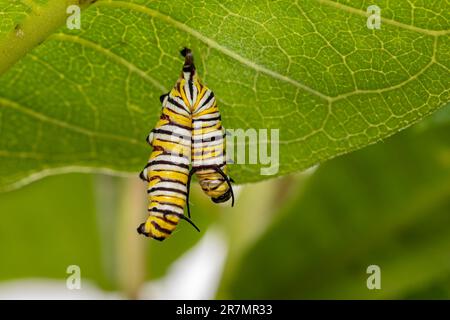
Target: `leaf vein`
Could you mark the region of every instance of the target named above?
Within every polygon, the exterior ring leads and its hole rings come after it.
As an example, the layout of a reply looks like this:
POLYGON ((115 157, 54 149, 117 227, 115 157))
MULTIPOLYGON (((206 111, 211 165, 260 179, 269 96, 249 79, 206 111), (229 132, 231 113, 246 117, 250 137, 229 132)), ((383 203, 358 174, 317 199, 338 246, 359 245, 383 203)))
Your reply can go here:
POLYGON ((0 97, 0 106, 2 106, 17 110, 17 111, 21 112, 41 121, 53 124, 62 128, 66 129, 89 136, 94 137, 98 137, 113 140, 124 141, 133 144, 138 145, 143 143, 135 139, 106 133, 95 132, 88 129, 57 119, 53 118, 21 105, 4 97, 0 97))
POLYGON ((141 5, 120 1, 105 0, 96 2, 96 6, 100 5, 125 8, 147 14, 152 17, 157 18, 193 36, 204 43, 208 46, 217 50, 225 55, 258 72, 269 75, 274 78, 291 84, 325 100, 329 101, 330 97, 291 78, 256 63, 244 57, 224 46, 212 39, 193 29, 181 22, 156 10, 151 9, 141 5))
MULTIPOLYGON (((446 35, 450 33, 450 30, 430 30, 403 23, 395 20, 381 17, 381 21, 387 24, 411 31, 417 32, 422 34, 435 36, 446 35)), ((370 14, 366 12, 356 8, 339 3, 329 0, 315 0, 319 3, 342 10, 346 12, 358 15, 369 18, 370 14)))

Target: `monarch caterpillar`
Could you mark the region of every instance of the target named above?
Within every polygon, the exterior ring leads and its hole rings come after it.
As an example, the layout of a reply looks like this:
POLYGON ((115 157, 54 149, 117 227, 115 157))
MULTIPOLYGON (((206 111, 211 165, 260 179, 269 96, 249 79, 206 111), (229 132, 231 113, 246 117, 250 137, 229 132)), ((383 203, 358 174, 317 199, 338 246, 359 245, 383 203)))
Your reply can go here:
MULTIPOLYGON (((225 132, 221 124, 221 118, 214 94, 211 90, 204 86, 199 82, 197 77, 194 77, 194 85, 190 93, 193 102, 192 111, 192 152, 191 156, 192 166, 189 176, 188 185, 194 172, 203 190, 215 203, 219 203, 227 201, 232 197, 232 207, 234 204, 234 196, 231 184, 234 181, 226 175, 225 140, 225 132)), ((189 205, 188 207, 188 216, 190 217, 189 205)), ((195 68, 192 60, 193 69, 195 73, 195 68)))
POLYGON ((190 49, 185 48, 180 52, 185 58, 182 72, 176 84, 170 92, 161 96, 162 113, 155 127, 147 137, 147 141, 153 148, 150 158, 146 166, 139 176, 148 183, 149 216, 146 222, 141 224, 137 229, 138 233, 161 241, 170 236, 176 227, 180 219, 188 221, 195 229, 199 230, 191 220, 184 215, 184 208, 187 203, 188 214, 190 218, 189 200, 189 190, 192 174, 196 174, 204 191, 215 202, 223 202, 232 197, 235 202, 229 178, 226 174, 223 130, 221 126, 220 117, 212 91, 201 84, 196 74, 192 53, 190 49), (195 160, 190 171, 189 169, 191 158, 195 160), (202 125, 192 127, 194 122, 202 125), (217 151, 211 152, 211 147, 217 151))

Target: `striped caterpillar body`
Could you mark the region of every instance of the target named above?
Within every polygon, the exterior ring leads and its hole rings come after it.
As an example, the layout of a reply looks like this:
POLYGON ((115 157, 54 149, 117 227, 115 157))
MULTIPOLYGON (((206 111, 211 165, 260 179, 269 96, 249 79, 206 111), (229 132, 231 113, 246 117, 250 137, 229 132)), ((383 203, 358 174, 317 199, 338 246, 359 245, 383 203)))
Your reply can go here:
MULTIPOLYGON (((191 155, 192 167, 189 177, 189 184, 191 176, 195 173, 205 194, 211 198, 213 202, 218 203, 224 202, 232 198, 232 207, 234 204, 234 197, 231 185, 232 179, 226 175, 225 131, 221 123, 221 118, 214 94, 210 89, 200 84, 197 93, 194 88, 194 95, 196 101, 192 109, 192 135, 191 139, 192 143, 191 147, 192 151, 191 155)), ((188 209, 189 217, 190 213, 188 209)))
POLYGON ((233 195, 229 178, 226 173, 223 130, 221 126, 220 117, 212 91, 201 84, 197 76, 191 51, 185 47, 181 52, 185 59, 181 75, 173 89, 167 94, 161 96, 162 113, 158 122, 147 138, 148 143, 154 148, 145 169, 140 173, 140 178, 148 182, 148 206, 149 216, 146 222, 140 225, 137 230, 141 234, 159 240, 164 240, 174 231, 180 219, 184 219, 191 224, 199 231, 192 221, 184 215, 184 208, 187 203, 188 213, 190 218, 189 202, 189 189, 192 176, 195 173, 203 190, 215 202, 222 202, 227 200, 233 195), (191 158, 194 160, 190 171, 191 158))

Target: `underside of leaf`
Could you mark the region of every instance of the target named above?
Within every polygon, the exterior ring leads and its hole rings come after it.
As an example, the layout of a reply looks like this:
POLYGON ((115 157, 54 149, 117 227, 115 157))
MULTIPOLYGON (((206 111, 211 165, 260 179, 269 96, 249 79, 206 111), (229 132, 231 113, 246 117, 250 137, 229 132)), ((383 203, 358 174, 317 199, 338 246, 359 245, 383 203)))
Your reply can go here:
MULTIPOLYGON (((280 129, 280 175, 300 170, 383 139, 418 121, 450 101, 450 8, 447 2, 387 1, 376 2, 381 9, 381 29, 369 30, 367 25, 369 1, 339 1, 323 0, 262 2, 258 1, 212 1, 196 4, 184 1, 96 1, 81 13, 81 30, 68 30, 64 25, 66 12, 59 9, 60 1, 27 0, 23 1, 0 1, 0 56, 0 114, 0 189, 5 190, 49 173, 65 170, 108 170, 137 173, 150 153, 144 138, 154 125, 160 111, 159 96, 170 88, 178 76, 181 64, 178 52, 183 46, 193 48, 199 73, 205 83, 216 93, 225 128, 280 129), (20 46, 16 40, 18 35, 28 40, 20 46)), ((259 175, 262 164, 235 164, 230 169, 237 183, 257 181, 268 177, 259 175)))

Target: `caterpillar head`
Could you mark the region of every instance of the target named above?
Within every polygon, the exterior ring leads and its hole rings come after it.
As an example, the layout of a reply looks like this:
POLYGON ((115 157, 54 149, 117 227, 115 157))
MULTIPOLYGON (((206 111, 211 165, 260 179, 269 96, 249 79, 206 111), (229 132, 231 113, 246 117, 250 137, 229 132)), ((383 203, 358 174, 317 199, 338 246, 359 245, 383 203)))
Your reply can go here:
POLYGON ((162 241, 166 238, 164 237, 157 237, 152 234, 150 228, 147 232, 146 229, 146 223, 141 223, 137 229, 137 232, 147 237, 150 237, 157 240, 162 241))
POLYGON ((150 235, 148 231, 147 233, 145 230, 145 223, 142 223, 142 225, 141 223, 137 229, 137 232, 140 234, 142 234, 146 236, 147 237, 151 236, 150 235))
POLYGON ((220 203, 228 201, 232 196, 232 190, 233 189, 229 188, 228 189, 225 193, 218 197, 212 198, 211 199, 212 201, 216 203, 220 203))

